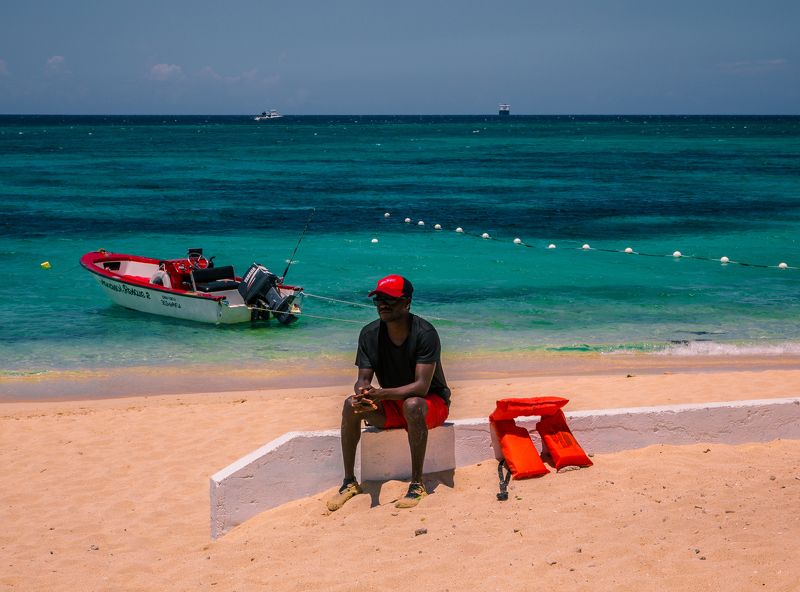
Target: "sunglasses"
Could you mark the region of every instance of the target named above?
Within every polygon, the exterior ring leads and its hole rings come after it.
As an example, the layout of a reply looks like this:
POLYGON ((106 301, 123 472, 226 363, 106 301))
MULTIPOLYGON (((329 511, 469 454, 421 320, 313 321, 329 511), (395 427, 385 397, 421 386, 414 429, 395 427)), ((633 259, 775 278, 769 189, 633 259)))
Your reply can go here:
POLYGON ((377 296, 372 299, 375 305, 383 303, 391 306, 395 305, 403 299, 401 298, 394 298, 383 296, 377 296))

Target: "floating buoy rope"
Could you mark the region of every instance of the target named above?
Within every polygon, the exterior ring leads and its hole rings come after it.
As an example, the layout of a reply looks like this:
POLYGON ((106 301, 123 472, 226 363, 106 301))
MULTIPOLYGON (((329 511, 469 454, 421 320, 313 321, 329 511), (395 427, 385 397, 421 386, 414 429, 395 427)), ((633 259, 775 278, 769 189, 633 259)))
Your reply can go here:
MULTIPOLYGON (((800 269, 800 267, 789 265, 785 262, 781 262, 776 265, 753 263, 731 260, 727 255, 718 258, 683 254, 679 249, 670 254, 641 252, 629 247, 623 249, 601 248, 593 247, 586 243, 572 248, 576 250, 612 253, 618 253, 651 257, 679 259, 688 259, 720 263, 724 265, 736 265, 756 268, 790 270, 800 269)), ((509 242, 515 245, 528 248, 537 248, 537 246, 524 242, 519 236, 507 241, 491 235, 487 232, 468 232, 459 226, 454 229, 456 233, 499 242, 509 242)), ((552 250, 557 248, 556 243, 549 243, 545 249, 552 250)), ((443 230, 442 225, 437 223, 433 228, 437 230, 443 230)), ((421 220, 418 224, 421 230, 427 230, 421 220)), ((388 212, 383 216, 388 219, 392 215, 388 212)), ((405 218, 406 223, 412 222, 410 218, 405 218)), ((574 241, 566 241, 569 243, 578 244, 574 241)))
MULTIPOLYGON (((669 254, 640 252, 629 246, 622 249, 592 247, 589 243, 580 243, 576 241, 565 241, 569 246, 563 248, 580 251, 614 253, 647 257, 670 258, 676 261, 683 259, 688 259, 718 263, 722 265, 737 265, 741 266, 767 269, 794 270, 799 268, 795 266, 791 266, 784 262, 772 265, 735 261, 726 256, 717 258, 683 254, 680 250, 676 250, 669 254)), ((485 232, 466 232, 463 227, 455 227, 455 233, 498 242, 508 242, 516 246, 528 248, 541 248, 534 245, 524 242, 522 238, 516 237, 510 240, 500 239, 485 232)), ((374 309, 374 305, 350 301, 304 292, 305 297, 311 298, 354 307, 374 309)), ((298 312, 293 314, 310 318, 364 325, 364 321, 317 315, 313 315, 303 312, 298 312)), ((423 220, 419 220, 415 226, 421 231, 444 231, 443 225, 437 223, 429 227, 423 220)), ((458 323, 476 323, 476 320, 456 320, 423 314, 426 318, 439 321, 458 323)), ((406 216, 401 222, 412 228, 412 218, 406 216)), ((401 220, 394 217, 389 211, 382 216, 387 220, 401 220)), ((558 248, 557 244, 551 243, 544 248, 550 250, 558 248)), ((41 267, 47 269, 51 266, 49 262, 42 262, 41 267)), ((379 242, 377 238, 373 238, 370 243, 375 244, 379 242)), ((271 312, 280 312, 265 308, 260 310, 271 312)))

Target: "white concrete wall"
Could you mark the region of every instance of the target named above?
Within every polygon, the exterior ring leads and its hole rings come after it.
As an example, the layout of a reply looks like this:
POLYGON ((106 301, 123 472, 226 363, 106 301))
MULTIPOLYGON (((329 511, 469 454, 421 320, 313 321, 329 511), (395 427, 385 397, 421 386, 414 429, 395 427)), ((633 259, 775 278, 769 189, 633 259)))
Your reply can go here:
MULTIPOLYGON (((228 466, 211 477, 210 485, 211 507, 211 535, 215 538, 264 510, 275 507, 290 501, 315 494, 342 481, 342 459, 339 430, 313 432, 290 432, 272 441, 228 466)), ((356 463, 358 467, 359 458, 357 454, 356 463)))
MULTIPOLYGON (((660 444, 718 443, 735 444, 754 441, 769 441, 780 438, 800 439, 800 396, 798 398, 573 412, 567 414, 569 425, 578 441, 587 453, 605 453, 660 444)), ((210 482, 211 510, 211 535, 215 539, 260 512, 293 500, 312 495, 341 484, 342 462, 338 429, 315 432, 291 432, 263 446, 213 475, 210 482)), ((498 457, 488 419, 456 420, 430 432, 425 465, 426 472, 449 470, 498 457)), ((366 429, 356 459, 356 473, 361 481, 405 479, 411 475, 406 431, 366 429)), ((516 423, 532 431, 539 418, 518 418, 516 423)), ((538 435, 533 431, 531 436, 540 449, 538 435)))

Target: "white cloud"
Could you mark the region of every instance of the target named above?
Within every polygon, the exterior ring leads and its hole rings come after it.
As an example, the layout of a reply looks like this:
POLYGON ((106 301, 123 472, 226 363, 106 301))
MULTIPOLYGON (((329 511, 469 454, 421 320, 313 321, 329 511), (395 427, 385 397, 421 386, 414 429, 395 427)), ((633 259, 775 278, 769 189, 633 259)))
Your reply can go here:
POLYGON ((183 78, 183 71, 180 65, 161 63, 152 66, 147 76, 148 79, 160 81, 175 80, 183 78))
POLYGON ((242 73, 241 78, 249 82, 253 82, 257 80, 258 76, 258 68, 253 68, 253 69, 242 73))
POLYGON ((50 68, 58 68, 64 63, 65 59, 64 57, 59 55, 51 56, 47 61, 47 66, 50 68))
POLYGON ((72 74, 66 67, 65 57, 60 55, 54 55, 47 59, 45 66, 45 75, 72 74))
POLYGON ((224 77, 215 71, 213 67, 207 66, 201 69, 199 73, 200 77, 209 79, 217 81, 221 81, 224 80, 224 77))
POLYGON ((5 76, 9 75, 9 71, 6 63, 4 59, 0 59, 0 76, 5 76))
POLYGON ((758 60, 745 60, 734 62, 719 64, 720 69, 727 72, 734 73, 757 73, 777 70, 785 67, 788 63, 787 59, 779 58, 774 59, 758 60))

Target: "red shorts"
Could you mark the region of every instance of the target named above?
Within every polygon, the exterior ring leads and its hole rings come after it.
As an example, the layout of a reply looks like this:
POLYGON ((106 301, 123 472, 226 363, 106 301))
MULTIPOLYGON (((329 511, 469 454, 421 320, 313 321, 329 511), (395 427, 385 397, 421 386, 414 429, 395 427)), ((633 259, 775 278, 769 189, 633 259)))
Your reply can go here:
MULTIPOLYGON (((429 394, 424 398, 428 405, 426 417, 426 424, 429 429, 443 425, 449 415, 449 410, 444 400, 438 394, 429 394)), ((386 419, 384 429, 403 428, 407 428, 407 425, 402 408, 404 400, 385 400, 383 403, 383 408, 386 419)))

